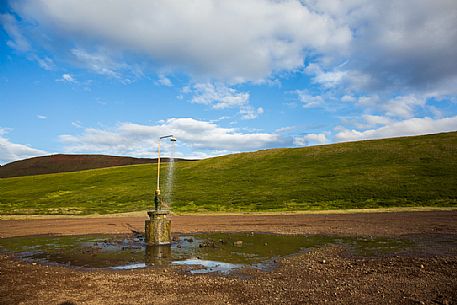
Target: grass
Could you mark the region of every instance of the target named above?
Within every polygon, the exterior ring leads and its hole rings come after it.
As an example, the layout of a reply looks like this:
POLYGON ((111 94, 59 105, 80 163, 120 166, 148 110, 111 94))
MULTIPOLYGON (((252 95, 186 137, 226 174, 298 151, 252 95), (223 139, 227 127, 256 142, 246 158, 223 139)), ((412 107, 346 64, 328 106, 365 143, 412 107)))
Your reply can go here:
MULTIPOLYGON (((173 198, 173 210, 180 213, 193 212, 260 212, 341 209, 360 209, 402 207, 457 207, 457 132, 442 134, 349 143, 289 149, 277 149, 238 154, 190 162, 176 163, 176 174, 173 198)), ((0 179, 0 214, 108 214, 144 210, 151 206, 154 195, 156 164, 147 164, 90 170, 78 172, 0 179)), ((163 166, 164 173, 162 177, 166 177, 167 166, 163 166)))

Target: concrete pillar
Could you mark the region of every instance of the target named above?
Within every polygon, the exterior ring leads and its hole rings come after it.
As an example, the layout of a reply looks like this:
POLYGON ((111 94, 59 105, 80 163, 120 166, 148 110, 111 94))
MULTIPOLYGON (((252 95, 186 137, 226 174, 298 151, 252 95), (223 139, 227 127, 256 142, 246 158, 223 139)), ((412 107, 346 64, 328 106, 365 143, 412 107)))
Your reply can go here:
POLYGON ((162 211, 149 211, 148 214, 150 219, 145 221, 145 242, 149 245, 165 245, 171 243, 171 221, 172 220, 168 219, 169 211, 162 211))

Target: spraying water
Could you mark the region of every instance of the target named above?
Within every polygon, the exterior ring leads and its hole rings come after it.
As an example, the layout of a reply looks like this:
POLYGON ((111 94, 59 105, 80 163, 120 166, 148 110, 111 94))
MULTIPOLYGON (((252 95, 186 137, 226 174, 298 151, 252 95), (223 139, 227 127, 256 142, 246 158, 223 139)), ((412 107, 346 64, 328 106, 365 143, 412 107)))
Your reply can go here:
POLYGON ((164 197, 164 203, 163 201, 164 208, 169 209, 171 208, 172 200, 172 194, 174 179, 174 171, 175 165, 174 167, 175 159, 175 141, 172 141, 170 147, 170 154, 167 171, 167 177, 165 183, 164 194, 163 199, 164 197))

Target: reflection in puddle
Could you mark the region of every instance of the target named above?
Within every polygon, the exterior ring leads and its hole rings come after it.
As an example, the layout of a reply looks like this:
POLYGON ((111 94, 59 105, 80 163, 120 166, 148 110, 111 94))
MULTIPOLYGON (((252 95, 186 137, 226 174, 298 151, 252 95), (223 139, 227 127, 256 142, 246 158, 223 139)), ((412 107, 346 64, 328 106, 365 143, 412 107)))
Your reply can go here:
POLYGON ((204 267, 200 269, 195 269, 191 270, 191 273, 194 274, 214 272, 227 273, 232 270, 243 267, 243 264, 236 264, 226 263, 214 261, 197 259, 186 259, 188 260, 172 262, 176 265, 199 266, 204 267))
POLYGON ((56 236, 21 237, 0 239, 0 248, 9 252, 13 252, 20 258, 27 261, 76 267, 95 268, 131 269, 151 267, 172 266, 190 266, 190 273, 207 273, 211 272, 226 273, 244 266, 250 266, 258 269, 267 270, 274 267, 275 258, 282 257, 305 250, 330 244, 337 244, 345 246, 353 253, 357 255, 372 255, 397 253, 411 246, 411 242, 398 239, 321 236, 283 235, 252 233, 211 233, 209 234, 200 234, 175 236, 171 245, 153 246, 145 246, 142 236, 137 235, 56 236))
POLYGON ((144 252, 145 252, 144 263, 145 266, 162 266, 169 265, 173 258, 172 257, 172 249, 171 245, 163 245, 159 246, 146 246, 144 252))
POLYGON ((119 266, 111 267, 112 269, 121 270, 139 269, 147 267, 146 263, 134 263, 132 264, 123 265, 119 266))

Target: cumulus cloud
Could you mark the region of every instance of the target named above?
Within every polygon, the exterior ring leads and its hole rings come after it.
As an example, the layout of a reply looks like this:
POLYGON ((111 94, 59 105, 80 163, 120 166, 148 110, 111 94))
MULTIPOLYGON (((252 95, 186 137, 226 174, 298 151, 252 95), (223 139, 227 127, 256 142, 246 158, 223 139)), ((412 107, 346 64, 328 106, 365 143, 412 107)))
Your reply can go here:
POLYGON ((348 73, 347 71, 341 71, 337 70, 331 71, 324 71, 318 64, 312 63, 305 68, 305 72, 313 76, 313 82, 321 85, 325 87, 334 87, 340 84, 348 73))
POLYGON ((243 133, 231 128, 224 128, 209 122, 188 118, 170 118, 156 125, 146 125, 130 123, 123 123, 112 130, 105 130, 90 128, 85 129, 83 134, 77 135, 61 135, 60 139, 65 146, 65 152, 76 153, 91 152, 111 154, 141 156, 150 156, 157 145, 157 139, 165 134, 173 134, 178 138, 181 148, 188 151, 187 156, 194 156, 196 151, 202 151, 207 155, 216 155, 226 153, 269 148, 284 145, 290 145, 290 139, 281 138, 277 134, 263 133, 243 133))
MULTIPOLYGON (((351 43, 349 62, 344 68, 358 72, 358 82, 354 81, 354 85, 367 89, 407 88, 425 91, 434 90, 455 77, 457 73, 457 50, 455 46, 457 42, 457 3, 452 0, 445 0, 429 1, 425 0, 385 1, 365 1, 361 0, 341 1, 329 1, 305 0, 306 5, 313 11, 333 17, 335 21, 348 25, 354 34, 351 43), (363 82, 359 81, 364 78, 363 82)), ((451 90, 455 93, 456 83, 452 82, 446 89, 451 90)))
POLYGON ((399 96, 392 99, 388 101, 382 106, 388 116, 406 118, 412 117, 417 107, 424 107, 426 103, 426 99, 423 97, 419 97, 412 95, 406 96, 399 96))
POLYGON ((392 119, 403 119, 415 117, 419 110, 426 111, 436 114, 436 109, 432 106, 427 106, 427 100, 432 97, 420 94, 397 95, 389 98, 383 98, 375 94, 374 95, 362 96, 357 97, 345 95, 340 99, 342 102, 354 105, 369 115, 375 114, 379 116, 379 114, 384 117, 389 117, 392 119))
POLYGON ((239 107, 247 104, 249 100, 249 93, 245 92, 240 92, 234 89, 222 84, 202 83, 198 83, 192 86, 192 91, 193 95, 192 100, 193 103, 208 105, 215 109, 223 109, 228 108, 239 107))
MULTIPOLYGON (((66 1, 52 0, 24 0, 10 3, 16 14, 35 27, 35 33, 45 33, 48 38, 63 41, 60 46, 74 45, 85 52, 94 46, 117 52, 140 54, 150 58, 155 67, 187 72, 197 79, 206 78, 232 82, 257 81, 266 79, 277 71, 290 71, 302 68, 305 60, 310 58, 311 62, 307 69, 314 77, 314 81, 328 87, 341 83, 364 89, 417 89, 443 95, 456 93, 457 76, 457 49, 457 3, 453 0, 406 0, 402 1, 330 0, 296 0, 276 1, 264 0, 242 1, 219 1, 215 0, 189 1, 167 0, 139 1, 134 4, 120 0, 108 1, 72 0, 66 1)), ((11 14, 2 17, 13 48, 28 49, 29 45, 11 14)), ((115 75, 120 72, 114 68, 100 69, 89 64, 88 68, 98 73, 115 75)), ((90 61, 99 61, 83 53, 78 56, 90 61)))
POLYGON ((183 93, 192 95, 191 100, 193 103, 206 105, 210 106, 214 109, 218 110, 232 108, 240 108, 239 113, 242 119, 246 119, 248 120, 256 118, 264 112, 264 108, 260 107, 256 108, 249 104, 250 93, 246 92, 241 92, 236 90, 221 83, 212 83, 208 82, 206 83, 198 83, 183 88, 183 93))
POLYGON ((5 137, 8 131, 8 130, 0 127, 0 164, 3 164, 23 159, 47 154, 47 152, 45 151, 33 148, 27 145, 14 143, 9 140, 9 139, 5 137))
MULTIPOLYGON (((426 111, 437 113, 437 109, 427 105, 429 99, 437 100, 451 98, 457 94, 457 48, 457 2, 450 0, 427 1, 423 0, 389 1, 374 1, 354 0, 344 1, 322 0, 303 0, 304 4, 312 11, 330 17, 338 24, 343 24, 349 27, 353 35, 348 52, 327 54, 311 60, 303 71, 320 90, 319 96, 331 95, 336 96, 343 102, 350 102, 343 107, 357 106, 362 113, 376 113, 396 119, 406 119, 421 115, 426 111)), ((301 97, 304 107, 318 107, 332 109, 323 105, 333 102, 328 99, 324 101, 309 95, 305 90, 301 97)))
POLYGON ((363 130, 347 129, 342 128, 335 136, 334 138, 336 142, 354 141, 358 140, 377 139, 404 136, 409 136, 425 134, 430 134, 444 132, 457 131, 457 116, 438 119, 427 118, 429 117, 421 118, 412 118, 400 121, 392 122, 379 128, 363 130))
POLYGON ((331 18, 311 11, 299 1, 275 1, 265 0, 243 1, 225 1, 209 0, 184 2, 176 0, 139 1, 134 4, 120 0, 108 1, 72 0, 68 1, 44 0, 25 0, 11 4, 17 13, 28 20, 34 22, 40 30, 65 41, 69 36, 78 46, 95 42, 101 45, 119 50, 150 56, 154 62, 164 67, 184 69, 193 76, 200 76, 238 82, 263 80, 274 71, 297 69, 303 65, 304 57, 315 49, 320 52, 341 51, 348 47, 351 37, 351 32, 347 26, 336 22, 331 18))
POLYGON ((260 0, 244 1, 192 0, 188 1, 170 0, 138 1, 134 4, 120 0, 103 1, 77 0, 21 0, 10 3, 15 15, 3 14, 0 20, 9 37, 10 47, 27 54, 44 68, 52 68, 54 62, 48 57, 38 57, 30 52, 40 41, 32 38, 39 33, 55 45, 55 52, 66 58, 70 56, 77 65, 104 76, 122 79, 124 73, 141 75, 143 69, 151 68, 158 73, 157 85, 170 86, 172 82, 161 72, 190 76, 190 85, 182 93, 190 95, 192 103, 203 104, 216 110, 237 108, 242 119, 252 119, 262 114, 264 109, 250 104, 250 94, 237 85, 244 82, 257 83, 299 71, 308 75, 311 83, 306 90, 293 90, 304 109, 321 108, 332 110, 337 107, 346 107, 347 113, 357 112, 365 120, 353 132, 365 135, 380 133, 401 122, 413 122, 420 115, 451 116, 439 110, 439 106, 432 107, 427 104, 430 99, 455 97, 457 89, 457 2, 453 0, 393 0, 377 1, 355 0, 286 0, 282 1, 260 0), (139 69, 132 67, 131 61, 139 59, 147 63, 139 69), (24 23, 34 31, 26 31, 24 23))
POLYGON ((306 90, 297 90, 292 93, 295 93, 302 104, 303 108, 314 108, 323 107, 325 104, 325 100, 322 96, 318 95, 310 95, 308 91, 306 90))
POLYGON ((318 134, 308 134, 301 136, 294 137, 293 141, 294 145, 301 146, 305 146, 317 144, 324 144, 328 142, 327 135, 324 133, 320 133, 318 134))
POLYGON ((370 115, 366 114, 368 115, 363 115, 363 118, 366 123, 370 126, 377 125, 386 125, 392 123, 392 120, 389 118, 384 116, 374 115, 370 115))

